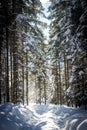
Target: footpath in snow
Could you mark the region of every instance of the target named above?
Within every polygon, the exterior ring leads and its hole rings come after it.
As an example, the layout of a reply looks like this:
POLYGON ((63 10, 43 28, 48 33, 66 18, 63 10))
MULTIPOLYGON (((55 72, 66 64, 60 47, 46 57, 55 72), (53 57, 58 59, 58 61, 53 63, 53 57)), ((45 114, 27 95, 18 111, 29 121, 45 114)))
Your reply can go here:
POLYGON ((39 105, 31 104, 28 106, 19 105, 17 106, 13 104, 9 103, 6 103, 0 106, 0 130, 61 130, 87 130, 87 111, 83 109, 79 108, 72 108, 64 106, 51 105, 39 105))

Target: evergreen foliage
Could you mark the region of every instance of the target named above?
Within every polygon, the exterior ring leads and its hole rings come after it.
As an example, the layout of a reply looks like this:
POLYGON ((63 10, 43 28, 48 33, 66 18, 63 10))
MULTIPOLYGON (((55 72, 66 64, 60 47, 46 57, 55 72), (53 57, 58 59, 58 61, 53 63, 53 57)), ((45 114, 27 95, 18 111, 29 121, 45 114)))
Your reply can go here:
POLYGON ((7 102, 11 101, 15 103, 21 98, 22 98, 24 104, 25 101, 28 105, 28 90, 29 86, 28 84, 29 72, 33 73, 37 73, 39 75, 43 75, 42 72, 42 67, 40 70, 40 68, 43 63, 44 58, 42 56, 44 52, 43 51, 41 48, 42 45, 43 47, 44 41, 44 37, 42 31, 42 25, 45 25, 38 19, 38 15, 43 14, 42 12, 43 8, 40 1, 38 0, 24 1, 26 0, 17 1, 19 0, 8 0, 5 2, 6 1, 1 1, 0 4, 0 40, 1 44, 0 49, 0 75, 0 102, 7 102), (41 61, 40 65, 39 63, 38 65, 38 61, 41 61), (39 74, 39 71, 41 71, 41 74, 39 74), (26 102, 25 99, 25 94, 26 96, 26 102), (25 92, 26 89, 26 94, 25 92), (26 85, 25 83, 26 81, 26 85))
POLYGON ((45 43, 45 39, 43 31, 44 28, 47 27, 46 23, 43 21, 42 23, 41 16, 46 18, 43 12, 43 8, 40 0, 1 0, 0 3, 0 103, 12 101, 10 102, 16 103, 22 99, 24 105, 26 102, 27 106, 29 102, 32 99, 32 95, 36 95, 33 97, 36 102, 41 104, 43 102, 46 104, 47 101, 57 104, 65 104, 74 106, 78 106, 87 105, 87 47, 87 0, 50 0, 50 5, 48 10, 49 14, 48 18, 51 22, 49 26, 49 39, 48 43, 45 43))

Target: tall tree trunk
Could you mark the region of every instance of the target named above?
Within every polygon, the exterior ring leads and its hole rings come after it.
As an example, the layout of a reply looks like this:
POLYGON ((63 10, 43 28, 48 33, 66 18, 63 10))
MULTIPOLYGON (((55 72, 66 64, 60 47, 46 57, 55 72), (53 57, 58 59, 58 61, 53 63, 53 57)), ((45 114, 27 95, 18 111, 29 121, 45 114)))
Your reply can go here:
MULTIPOLYGON (((0 48, 0 104, 2 100, 1 95, 1 87, 2 89, 1 85, 2 87, 1 81, 2 83, 2 65, 1 60, 2 48, 2 40, 0 40, 0 45, 1 43, 0 48)), ((2 39, 2 36, 0 31, 0 39, 2 39)))
POLYGON ((13 48, 10 42, 10 73, 11 79, 10 77, 11 82, 10 80, 11 86, 11 100, 12 102, 13 92, 13 48))
MULTIPOLYGON (((65 92, 67 89, 67 61, 66 56, 66 52, 64 52, 64 70, 65 82, 65 92)), ((68 106, 67 95, 65 95, 66 97, 66 101, 65 101, 67 104, 68 106)))
POLYGON ((6 102, 7 102, 11 101, 9 99, 9 51, 8 38, 8 29, 6 27, 6 43, 7 55, 7 66, 6 71, 7 69, 6 76, 6 102))
POLYGON ((14 41, 13 45, 14 43, 13 48, 13 102, 16 103, 17 103, 18 96, 17 92, 18 94, 17 90, 18 92, 17 88, 18 90, 18 51, 17 53, 18 49, 16 38, 17 38, 16 35, 16 22, 14 26, 15 27, 13 27, 15 31, 14 32, 14 38, 13 41, 14 41))
MULTIPOLYGON (((24 104, 24 74, 25 76, 24 71, 24 58, 22 56, 22 94, 23 106, 24 104)), ((22 53, 23 51, 23 41, 22 43, 22 53)))
POLYGON ((5 13, 6 17, 6 47, 7 55, 6 53, 7 57, 7 63, 6 67, 7 65, 6 70, 7 70, 6 73, 6 102, 9 102, 9 45, 8 40, 9 36, 8 25, 8 1, 6 1, 5 13))
POLYGON ((56 48, 55 47, 56 51, 56 57, 55 55, 56 61, 56 73, 55 77, 56 87, 56 102, 58 105, 60 101, 59 96, 60 98, 59 93, 60 95, 59 86, 59 74, 58 61, 58 49, 56 48))

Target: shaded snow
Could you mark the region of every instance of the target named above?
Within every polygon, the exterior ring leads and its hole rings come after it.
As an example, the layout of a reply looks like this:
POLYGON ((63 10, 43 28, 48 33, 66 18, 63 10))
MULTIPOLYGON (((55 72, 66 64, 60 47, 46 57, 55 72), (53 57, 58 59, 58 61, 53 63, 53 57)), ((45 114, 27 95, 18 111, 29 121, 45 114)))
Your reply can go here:
POLYGON ((26 20, 27 19, 26 16, 25 16, 22 14, 18 14, 15 20, 17 22, 21 23, 23 21, 21 20, 26 20))
POLYGON ((85 73, 81 70, 80 72, 79 70, 79 74, 80 76, 84 74, 85 73))
POLYGON ((0 130, 61 130, 87 130, 87 111, 83 109, 79 108, 72 108, 65 106, 49 105, 39 105, 31 104, 28 106, 19 105, 17 106, 13 104, 9 103, 6 103, 0 106, 0 130))

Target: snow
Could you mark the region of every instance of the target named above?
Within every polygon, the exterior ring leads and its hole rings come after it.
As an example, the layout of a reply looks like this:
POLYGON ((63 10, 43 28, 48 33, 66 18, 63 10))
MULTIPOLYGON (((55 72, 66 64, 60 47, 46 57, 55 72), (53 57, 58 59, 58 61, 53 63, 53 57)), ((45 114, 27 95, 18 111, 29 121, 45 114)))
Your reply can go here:
POLYGON ((17 20, 15 21, 21 23, 21 22, 24 18, 26 20, 27 19, 26 16, 25 16, 22 14, 18 14, 15 20, 17 20))
POLYGON ((40 0, 42 4, 44 4, 50 1, 48 0, 40 0))
POLYGON ((85 73, 81 70, 80 72, 79 70, 79 74, 80 76, 84 74, 85 73))
POLYGON ((22 104, 18 105, 15 105, 11 103, 6 103, 2 105, 0 105, 0 130, 61 130, 87 130, 87 111, 82 108, 75 108, 69 107, 62 105, 57 105, 47 104, 48 105, 41 104, 43 105, 35 104, 31 104, 28 106, 23 106, 22 104))
POLYGON ((72 58, 72 55, 68 55, 67 58, 68 60, 72 58))
POLYGON ((55 0, 54 3, 55 4, 59 4, 60 2, 60 0, 55 0))
POLYGON ((68 28, 65 33, 67 35, 69 35, 71 32, 70 28, 69 30, 68 28))

